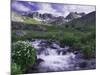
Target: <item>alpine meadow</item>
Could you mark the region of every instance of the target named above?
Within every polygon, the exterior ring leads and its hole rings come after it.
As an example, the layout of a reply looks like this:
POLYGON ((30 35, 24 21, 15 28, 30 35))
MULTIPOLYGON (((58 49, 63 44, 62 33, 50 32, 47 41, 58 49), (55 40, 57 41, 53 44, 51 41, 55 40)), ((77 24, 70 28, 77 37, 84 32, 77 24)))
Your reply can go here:
POLYGON ((84 5, 70 4, 50 3, 37 2, 25 1, 12 1, 11 4, 11 73, 12 75, 21 74, 37 73, 56 72, 70 71, 89 70, 96 69, 96 6, 92 5, 84 5))

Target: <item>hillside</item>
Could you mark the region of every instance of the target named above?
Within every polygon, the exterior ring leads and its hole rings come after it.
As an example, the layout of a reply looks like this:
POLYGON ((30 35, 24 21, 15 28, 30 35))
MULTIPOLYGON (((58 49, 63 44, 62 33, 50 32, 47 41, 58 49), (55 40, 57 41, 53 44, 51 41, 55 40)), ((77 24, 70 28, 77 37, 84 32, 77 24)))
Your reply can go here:
POLYGON ((88 31, 95 30, 95 24, 96 20, 95 22, 96 16, 95 18, 96 14, 95 16, 96 12, 94 12, 96 11, 92 12, 88 14, 83 16, 83 17, 75 19, 65 24, 67 26, 65 27, 70 27, 83 31, 88 31))
POLYGON ((69 16, 66 16, 66 19, 70 20, 69 21, 74 19, 79 18, 85 15, 84 11, 83 13, 71 12, 67 15, 69 16))
POLYGON ((93 53, 95 49, 95 34, 96 36, 95 30, 96 26, 95 28, 95 12, 92 12, 88 14, 83 16, 83 17, 75 19, 71 20, 73 21, 67 22, 66 23, 59 26, 60 25, 51 24, 53 25, 39 24, 40 23, 36 24, 35 24, 33 20, 32 23, 34 24, 28 24, 31 22, 27 23, 27 21, 26 23, 27 19, 25 20, 24 18, 24 22, 12 22, 12 39, 13 41, 24 40, 39 39, 48 39, 48 40, 50 39, 59 41, 63 47, 66 45, 71 46, 75 52, 75 50, 82 50, 83 52, 84 54, 85 52, 86 58, 88 58, 95 57, 95 53, 93 53), (21 37, 19 34, 19 33, 22 33, 21 37), (26 34, 23 35, 23 33, 24 33, 26 34))
POLYGON ((16 22, 20 22, 28 24, 40 24, 40 22, 32 18, 25 16, 22 15, 12 11, 11 17, 11 21, 16 22))

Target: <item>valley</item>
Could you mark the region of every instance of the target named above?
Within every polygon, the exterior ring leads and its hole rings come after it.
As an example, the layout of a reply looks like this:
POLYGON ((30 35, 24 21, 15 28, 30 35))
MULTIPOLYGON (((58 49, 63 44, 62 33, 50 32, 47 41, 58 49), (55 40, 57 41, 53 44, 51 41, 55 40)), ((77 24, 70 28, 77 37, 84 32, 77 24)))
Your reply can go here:
POLYGON ((32 45, 32 46, 36 51, 36 55, 35 64, 32 64, 32 66, 28 68, 26 66, 25 70, 26 69, 23 73, 37 73, 62 71, 66 71, 81 70, 95 69, 96 67, 96 61, 95 63, 96 57, 96 32, 95 13, 96 13, 95 11, 88 14, 86 14, 82 13, 83 16, 80 16, 80 14, 75 12, 73 13, 71 13, 65 18, 61 16, 57 17, 55 17, 48 13, 49 14, 40 14, 35 12, 32 14, 22 15, 18 15, 18 13, 13 12, 14 15, 13 15, 11 23, 11 28, 12 32, 11 33, 12 43, 14 43, 18 41, 29 41, 32 45))

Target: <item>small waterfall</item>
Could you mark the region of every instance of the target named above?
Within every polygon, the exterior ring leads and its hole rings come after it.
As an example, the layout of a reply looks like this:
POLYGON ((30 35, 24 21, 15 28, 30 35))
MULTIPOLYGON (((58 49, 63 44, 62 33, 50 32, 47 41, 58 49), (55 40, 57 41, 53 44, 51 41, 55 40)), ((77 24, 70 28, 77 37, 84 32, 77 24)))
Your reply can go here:
POLYGON ((37 49, 37 51, 42 52, 39 54, 37 54, 37 59, 41 59, 45 61, 43 62, 39 65, 39 70, 40 72, 55 71, 59 71, 63 70, 62 71, 67 69, 71 69, 69 68, 74 67, 74 65, 72 65, 73 60, 74 62, 75 55, 72 53, 68 53, 64 55, 63 56, 63 51, 66 50, 66 52, 68 48, 66 47, 67 48, 62 48, 57 44, 54 42, 50 44, 47 44, 47 41, 36 40, 32 42, 33 47, 37 49), (59 52, 61 53, 58 53, 59 52))
POLYGON ((34 40, 36 41, 32 41, 32 44, 35 49, 36 49, 37 55, 37 59, 38 59, 43 61, 39 63, 37 67, 38 67, 38 72, 49 72, 60 71, 64 71, 75 70, 80 69, 79 65, 80 66, 79 63, 83 63, 84 66, 83 59, 82 60, 78 59, 76 59, 77 56, 73 53, 75 52, 68 52, 69 47, 67 46, 63 48, 62 47, 61 48, 59 44, 55 42, 51 42, 47 40, 34 40), (78 65, 76 65, 77 63, 78 65))

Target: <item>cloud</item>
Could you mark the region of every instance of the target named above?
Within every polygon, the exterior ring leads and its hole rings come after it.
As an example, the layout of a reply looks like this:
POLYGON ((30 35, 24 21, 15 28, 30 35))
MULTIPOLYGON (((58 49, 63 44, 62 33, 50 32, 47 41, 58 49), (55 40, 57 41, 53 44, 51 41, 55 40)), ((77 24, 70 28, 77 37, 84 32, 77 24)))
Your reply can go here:
POLYGON ((56 16, 60 16, 61 14, 62 13, 58 12, 54 9, 53 9, 51 4, 49 3, 38 3, 39 8, 38 12, 43 13, 50 13, 56 16))
POLYGON ((62 4, 52 3, 48 3, 34 2, 26 1, 28 2, 24 1, 16 1, 12 3, 12 7, 18 11, 29 12, 27 13, 37 11, 41 13, 50 13, 56 16, 66 16, 70 13, 68 12, 83 12, 88 13, 94 11, 95 11, 95 6, 82 5, 78 5, 66 4, 62 4))
POLYGON ((31 11, 30 8, 29 8, 26 6, 25 6, 22 4, 18 2, 13 2, 12 5, 12 9, 14 9, 18 11, 26 12, 30 12, 31 11))
POLYGON ((83 12, 88 13, 94 11, 95 11, 95 6, 83 5, 65 5, 64 9, 65 8, 68 8, 66 9, 70 12, 83 12))
POLYGON ((65 16, 69 14, 69 12, 80 12, 78 13, 83 12, 88 13, 94 11, 95 11, 95 6, 83 5, 77 5, 63 4, 52 4, 52 8, 61 13, 62 13, 63 16, 65 16))

